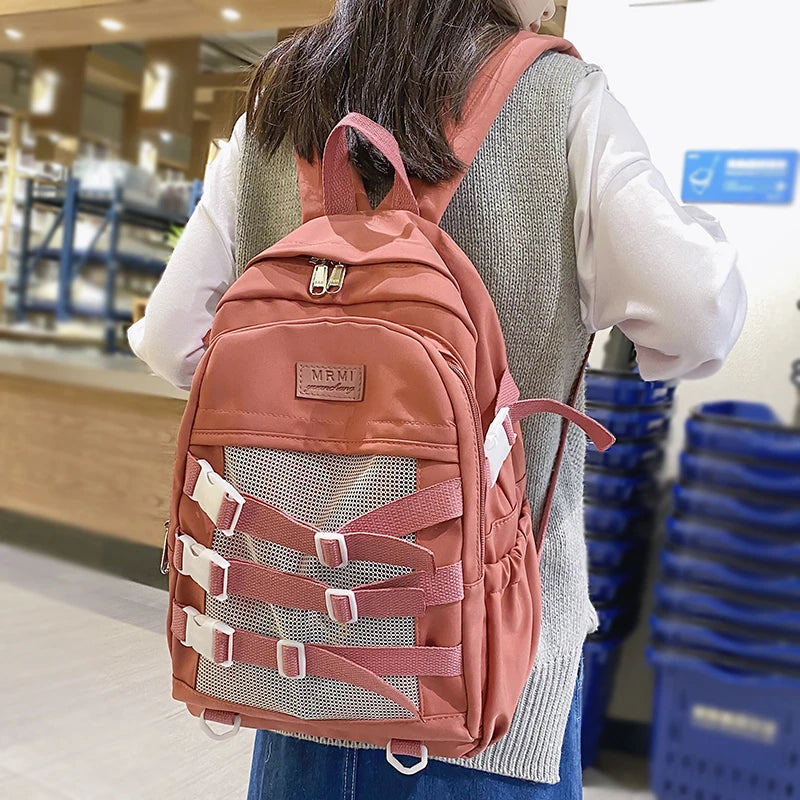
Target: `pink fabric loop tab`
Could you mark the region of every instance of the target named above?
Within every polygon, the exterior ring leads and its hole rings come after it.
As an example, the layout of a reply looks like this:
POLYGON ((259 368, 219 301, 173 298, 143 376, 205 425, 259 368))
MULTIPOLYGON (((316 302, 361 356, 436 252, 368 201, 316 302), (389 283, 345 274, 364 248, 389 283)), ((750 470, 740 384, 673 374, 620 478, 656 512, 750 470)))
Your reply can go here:
POLYGON ((386 757, 389 764, 402 774, 409 776, 415 775, 425 769, 428 763, 428 749, 423 743, 416 741, 396 739, 392 739, 387 743, 386 750, 386 757), (402 764, 397 757, 398 755, 409 756, 419 759, 416 764, 409 766, 402 764))
POLYGON ((391 752, 396 755, 420 758, 422 754, 422 743, 418 741, 396 739, 392 739, 390 743, 391 752))
POLYGON ((232 712, 209 709, 206 709, 203 714, 203 719, 208 722, 232 726, 235 724, 237 715, 232 712))
POLYGON ((324 210, 327 216, 358 213, 356 177, 350 160, 346 129, 351 128, 361 134, 380 152, 385 156, 395 170, 394 186, 387 200, 389 208, 419 213, 419 207, 414 195, 397 142, 391 133, 375 122, 360 114, 352 113, 342 119, 335 127, 328 138, 323 156, 322 173, 324 210))
POLYGON ((515 402, 511 407, 511 419, 516 422, 538 413, 552 413, 558 415, 580 427, 589 437, 599 451, 606 451, 614 444, 615 438, 609 431, 597 422, 573 407, 552 399, 535 399, 515 402))
POLYGON ((516 384, 510 371, 507 368, 502 377, 495 405, 495 416, 499 413, 502 408, 511 408, 520 398, 520 392, 516 384))

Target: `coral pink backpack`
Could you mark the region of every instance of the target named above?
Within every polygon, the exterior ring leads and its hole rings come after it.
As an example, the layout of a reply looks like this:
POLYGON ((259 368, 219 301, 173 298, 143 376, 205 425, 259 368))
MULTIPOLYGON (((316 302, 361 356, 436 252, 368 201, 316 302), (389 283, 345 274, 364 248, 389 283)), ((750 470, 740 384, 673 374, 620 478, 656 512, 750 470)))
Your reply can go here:
MULTIPOLYGON (((364 116, 350 114, 332 131, 320 166, 299 163, 305 223, 252 261, 219 304, 207 350, 195 376, 179 439, 167 558, 171 564, 169 634, 173 666, 173 696, 201 718, 212 736, 225 738, 244 726, 364 743, 386 748, 388 760, 402 772, 416 772, 433 756, 471 757, 505 734, 535 658, 540 621, 539 554, 569 424, 576 423, 604 450, 614 441, 605 430, 572 407, 550 399, 522 400, 508 371, 504 341, 494 305, 474 266, 437 224, 460 180, 430 188, 409 182, 395 138, 364 116), (562 416, 562 440, 536 537, 525 492, 525 460, 518 421, 539 412, 562 416), (396 171, 393 189, 377 210, 369 210, 360 181, 349 163, 346 126, 358 131, 385 155, 396 171), (417 757, 414 767, 402 766, 398 754, 417 757), (230 726, 225 733, 212 732, 209 722, 230 726)), ((546 50, 571 51, 565 41, 523 33, 496 53, 475 83, 461 127, 452 133, 456 153, 469 164, 518 77, 546 50)))

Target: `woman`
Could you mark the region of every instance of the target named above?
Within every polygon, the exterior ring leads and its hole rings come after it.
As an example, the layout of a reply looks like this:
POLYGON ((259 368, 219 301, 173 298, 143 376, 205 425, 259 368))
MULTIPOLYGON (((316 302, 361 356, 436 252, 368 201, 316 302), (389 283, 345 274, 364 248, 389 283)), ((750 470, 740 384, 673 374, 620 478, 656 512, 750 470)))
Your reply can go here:
MULTIPOLYGON (((719 368, 742 329, 746 300, 734 253, 714 219, 678 204, 651 163, 644 142, 622 106, 609 94, 602 72, 567 55, 553 54, 540 58, 517 84, 441 223, 478 268, 495 302, 504 329, 511 368, 524 395, 566 399, 592 332, 616 325, 635 343, 641 374, 647 379, 708 376, 719 368)), ((247 119, 238 121, 231 141, 209 170, 203 196, 149 304, 146 318, 130 329, 130 344, 155 372, 178 386, 189 387, 218 301, 251 258, 296 228, 301 220, 294 150, 311 161, 338 120, 350 111, 359 111, 395 133, 410 175, 436 184, 461 170, 442 131, 449 116, 457 120, 472 79, 493 50, 521 29, 535 29, 555 12, 551 0, 339 0, 330 20, 281 44, 258 67, 250 93, 247 119)), ((401 778, 387 765, 382 752, 259 733, 250 787, 250 800, 349 797, 455 798, 467 796, 569 800, 581 797, 580 730, 580 664, 582 643, 598 622, 589 599, 582 521, 583 436, 571 435, 542 558, 543 618, 538 657, 508 734, 476 759, 456 764, 436 761, 414 778, 401 778)), ((551 468, 554 433, 534 423, 527 427, 529 489, 534 514, 541 510, 543 482, 535 478, 551 468)), ((351 155, 375 202, 386 189, 389 167, 360 141, 352 142, 351 155)))

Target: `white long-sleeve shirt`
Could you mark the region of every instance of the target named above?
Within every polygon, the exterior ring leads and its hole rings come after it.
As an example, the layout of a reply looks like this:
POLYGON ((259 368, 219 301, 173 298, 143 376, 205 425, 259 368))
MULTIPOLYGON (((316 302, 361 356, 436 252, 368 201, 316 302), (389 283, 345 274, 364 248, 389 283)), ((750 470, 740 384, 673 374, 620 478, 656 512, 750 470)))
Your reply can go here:
MULTIPOLYGON (((609 92, 603 73, 593 73, 579 83, 573 100, 568 129, 568 168, 576 209, 574 226, 582 319, 589 333, 617 325, 636 346, 639 368, 644 379, 701 378, 717 372, 741 332, 746 312, 746 295, 734 247, 727 242, 718 221, 699 209, 680 205, 653 164, 644 140, 623 106, 609 92)), ((211 326, 217 303, 235 279, 234 251, 240 159, 245 118, 238 120, 231 139, 208 169, 203 196, 175 250, 147 306, 145 318, 129 328, 129 342, 134 352, 157 374, 178 387, 188 388, 204 350, 202 339, 211 326)))

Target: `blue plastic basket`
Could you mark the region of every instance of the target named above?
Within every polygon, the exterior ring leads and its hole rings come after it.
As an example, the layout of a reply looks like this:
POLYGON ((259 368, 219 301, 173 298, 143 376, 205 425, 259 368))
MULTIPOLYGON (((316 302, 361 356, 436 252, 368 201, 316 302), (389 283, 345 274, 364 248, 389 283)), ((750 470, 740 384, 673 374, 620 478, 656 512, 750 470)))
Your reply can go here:
POLYGON ((620 639, 630 633, 636 620, 636 610, 634 606, 626 605, 601 607, 597 609, 598 619, 598 629, 592 637, 596 640, 604 640, 609 638, 620 639))
POLYGON ((657 674, 651 767, 652 788, 659 800, 792 800, 800 796, 800 680, 781 676, 734 670, 673 653, 655 650, 649 653, 657 674))
POLYGON ((680 486, 674 487, 674 505, 677 512, 682 515, 704 517, 712 520, 727 521, 742 526, 752 526, 757 530, 764 528, 796 535, 800 529, 800 505, 793 506, 759 502, 705 488, 680 486))
POLYGON ((648 475, 623 475, 610 473, 594 469, 586 469, 584 479, 584 494, 587 499, 622 504, 651 504, 655 501, 657 492, 657 485, 654 479, 648 475))
POLYGON ((782 604, 763 605, 748 603, 746 598, 739 600, 730 600, 719 598, 695 585, 676 582, 661 582, 654 587, 658 613, 665 612, 682 615, 699 620, 709 620, 722 622, 762 631, 788 632, 794 635, 800 635, 800 610, 787 608, 782 604))
POLYGON ((751 457, 782 464, 800 465, 800 428, 784 427, 770 407, 758 404, 728 402, 708 404, 700 406, 686 424, 687 443, 691 448, 746 457, 751 457))
POLYGON ((693 412, 694 417, 716 418, 716 421, 736 423, 775 425, 780 425, 780 419, 773 409, 765 404, 743 401, 719 401, 699 405, 693 412))
POLYGON ((656 406, 641 410, 634 408, 598 405, 591 405, 588 409, 587 413, 619 439, 639 439, 654 436, 663 436, 668 432, 670 421, 671 408, 667 406, 656 406))
POLYGON ((586 541, 589 561, 591 569, 619 570, 644 557, 644 540, 635 537, 615 539, 587 537, 586 541))
POLYGON ((612 507, 596 505, 590 502, 584 502, 584 518, 587 531, 596 536, 606 536, 621 537, 634 536, 644 532, 653 515, 649 509, 641 507, 612 507))
POLYGON ((754 569, 744 569, 714 562, 702 557, 687 553, 665 550, 661 556, 661 564, 663 572, 666 576, 674 579, 692 582, 709 587, 718 587, 724 590, 765 598, 784 598, 795 601, 800 600, 800 576, 791 573, 782 575, 767 571, 758 571, 754 569))
POLYGON ((587 445, 586 458, 587 465, 594 467, 629 471, 636 470, 646 471, 652 473, 658 470, 663 462, 664 456, 663 447, 658 441, 650 440, 619 442, 604 452, 598 451, 590 441, 587 445))
POLYGON ((785 538, 751 535, 745 530, 727 528, 724 523, 711 523, 695 519, 672 517, 667 522, 666 528, 668 541, 678 546, 721 555, 727 555, 751 561, 782 566, 795 566, 800 569, 800 541, 785 538))
POLYGON ((591 639, 585 643, 583 650, 584 668, 583 686, 582 733, 581 747, 583 768, 587 768, 594 764, 597 758, 608 706, 613 691, 614 679, 619 660, 621 645, 618 639, 599 640, 591 639))
POLYGON ((773 665, 777 669, 783 667, 800 668, 800 643, 796 641, 788 641, 777 639, 767 639, 750 634, 752 629, 741 627, 739 632, 721 631, 709 626, 714 623, 688 620, 678 617, 664 617, 655 613, 650 620, 651 633, 655 642, 662 645, 707 652, 712 660, 714 655, 729 656, 743 661, 773 665))
POLYGON ((777 503, 782 498, 789 498, 797 500, 800 496, 800 465, 794 468, 769 467, 758 463, 738 462, 727 456, 720 457, 703 453, 694 453, 684 452, 681 456, 681 479, 686 482, 694 483, 699 482, 709 485, 760 493, 766 496, 772 495, 777 503))
POLYGON ((594 604, 599 605, 625 604, 633 602, 640 577, 638 571, 629 570, 609 571, 605 572, 596 570, 589 573, 589 593, 594 604))
POLYGON ((673 399, 677 383, 660 381, 646 382, 636 373, 609 372, 589 370, 586 376, 586 397, 589 402, 615 405, 638 406, 670 403, 673 399))

